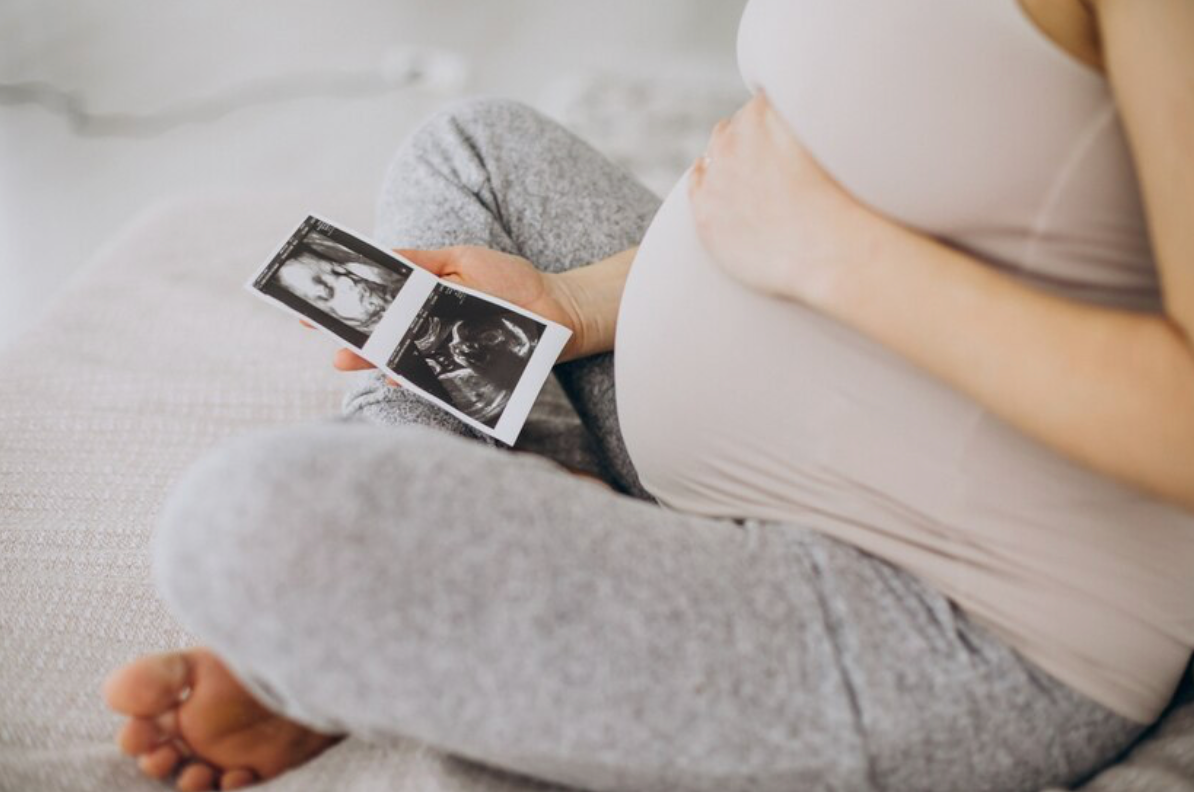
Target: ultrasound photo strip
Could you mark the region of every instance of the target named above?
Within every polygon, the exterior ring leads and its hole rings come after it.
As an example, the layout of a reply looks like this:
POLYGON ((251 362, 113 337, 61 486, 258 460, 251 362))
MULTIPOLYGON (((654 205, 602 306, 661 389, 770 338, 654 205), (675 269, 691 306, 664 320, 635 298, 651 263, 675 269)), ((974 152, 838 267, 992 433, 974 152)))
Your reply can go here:
POLYGON ((356 350, 362 350, 384 315, 413 274, 415 267, 362 238, 317 217, 309 216, 288 238, 253 279, 251 289, 296 313, 307 320, 327 330, 356 350))
POLYGON ((505 301, 438 278, 404 258, 343 227, 313 215, 304 220, 245 286, 255 295, 319 328, 386 372, 405 387, 486 434, 513 445, 537 397, 570 335, 570 330, 505 301))

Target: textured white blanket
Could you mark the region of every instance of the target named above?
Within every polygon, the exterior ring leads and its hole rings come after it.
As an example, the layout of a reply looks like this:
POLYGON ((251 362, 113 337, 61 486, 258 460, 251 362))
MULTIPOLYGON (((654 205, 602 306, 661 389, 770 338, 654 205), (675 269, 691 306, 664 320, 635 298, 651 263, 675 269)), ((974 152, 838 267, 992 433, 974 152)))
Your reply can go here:
MULTIPOLYGON (((256 427, 335 415, 344 381, 329 365, 334 346, 240 291, 242 282, 309 207, 243 197, 182 203, 152 212, 109 244, 33 330, 0 355, 0 790, 15 792, 164 789, 136 774, 133 762, 119 755, 111 739, 119 721, 104 710, 98 691, 106 671, 141 653, 191 644, 158 603, 149 579, 147 541, 163 494, 183 468, 217 441, 256 427)), ((526 789, 526 785, 405 742, 381 748, 349 740, 303 768, 268 785, 276 790, 396 791, 526 789)))

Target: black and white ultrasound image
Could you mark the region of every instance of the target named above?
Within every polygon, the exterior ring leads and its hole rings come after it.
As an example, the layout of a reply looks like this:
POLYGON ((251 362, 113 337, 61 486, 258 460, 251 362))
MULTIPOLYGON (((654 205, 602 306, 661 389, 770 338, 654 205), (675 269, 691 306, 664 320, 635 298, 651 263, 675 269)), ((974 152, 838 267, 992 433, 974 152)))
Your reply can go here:
POLYGON ((361 239, 316 218, 309 217, 277 254, 258 279, 256 288, 300 313, 311 321, 328 329, 358 349, 362 348, 410 277, 411 267, 361 239))
POLYGON ((545 331, 544 324, 498 305, 441 284, 437 285, 391 357, 388 368, 478 422, 491 428, 496 426, 545 331))

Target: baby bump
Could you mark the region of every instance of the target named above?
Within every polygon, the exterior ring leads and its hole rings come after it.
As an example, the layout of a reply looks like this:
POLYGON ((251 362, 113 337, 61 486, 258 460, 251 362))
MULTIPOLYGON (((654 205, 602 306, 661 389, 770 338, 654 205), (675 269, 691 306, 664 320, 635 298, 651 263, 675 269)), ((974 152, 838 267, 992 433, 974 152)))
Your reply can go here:
POLYGON ((739 285, 716 267, 695 236, 684 178, 665 202, 643 242, 627 283, 618 323, 616 365, 618 412, 627 448, 645 486, 663 503, 689 511, 727 516, 759 516, 832 508, 843 488, 876 491, 917 508, 932 506, 946 480, 957 476, 959 454, 980 413, 975 405, 873 342, 800 304, 759 294, 739 285))

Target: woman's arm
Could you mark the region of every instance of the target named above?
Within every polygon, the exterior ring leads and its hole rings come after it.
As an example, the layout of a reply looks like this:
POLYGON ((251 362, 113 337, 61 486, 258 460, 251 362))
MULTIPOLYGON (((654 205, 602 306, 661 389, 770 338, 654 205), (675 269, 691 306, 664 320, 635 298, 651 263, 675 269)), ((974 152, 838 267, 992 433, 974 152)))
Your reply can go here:
POLYGON ((1166 304, 1165 315, 1139 315, 1069 302, 1042 293, 989 269, 974 259, 876 215, 854 201, 815 163, 762 97, 717 130, 710 145, 711 163, 696 164, 691 187, 695 219, 705 245, 728 272, 754 287, 805 302, 880 341, 1035 438, 1080 463, 1194 509, 1194 175, 1194 4, 1186 0, 1098 0, 1106 58, 1140 176, 1166 304))
POLYGON ((1153 244, 1162 281, 1168 315, 1190 339, 1194 339, 1194 4, 1188 0, 1091 0, 1097 10, 1108 75, 1127 130, 1134 163, 1140 177, 1153 244))
POLYGON ((1030 288, 946 246, 899 228, 882 245, 873 265, 854 277, 839 279, 812 304, 892 348, 1028 434, 1078 462, 1194 509, 1194 350, 1177 322, 1165 316, 1133 314, 1067 301, 1030 288))
POLYGON ((547 276, 557 294, 557 298, 572 317, 574 341, 563 359, 574 359, 612 350, 614 346, 616 323, 627 275, 639 248, 634 247, 601 261, 561 273, 547 276))
POLYGON ((822 297, 819 306, 909 357, 1031 435, 1084 464, 1194 509, 1194 98, 1194 3, 1184 0, 1098 0, 1105 61, 1127 129, 1142 188, 1166 305, 1165 315, 1147 316, 1090 307, 1051 297, 1017 283, 936 242, 900 229, 886 236, 880 261, 861 277, 846 277, 822 297))
MULTIPOLYGON (((566 361, 612 350, 616 321, 626 277, 638 247, 629 249, 604 260, 557 274, 544 273, 524 258, 477 246, 459 246, 433 250, 401 250, 397 251, 433 274, 506 300, 569 328, 573 333, 559 360, 566 361)), ((372 364, 346 348, 337 351, 333 362, 337 369, 351 371, 375 368, 372 364)))

